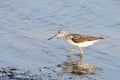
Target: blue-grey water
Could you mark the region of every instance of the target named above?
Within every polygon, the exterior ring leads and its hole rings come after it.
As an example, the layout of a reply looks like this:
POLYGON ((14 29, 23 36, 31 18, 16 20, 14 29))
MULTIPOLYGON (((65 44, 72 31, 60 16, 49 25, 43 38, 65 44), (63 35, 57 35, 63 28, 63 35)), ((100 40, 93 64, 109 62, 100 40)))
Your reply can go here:
MULTIPOLYGON (((61 63, 66 61, 67 59, 66 55, 70 55, 74 57, 76 56, 75 53, 66 53, 65 51, 70 48, 75 48, 68 45, 61 39, 56 39, 56 38, 50 41, 47 41, 47 37, 48 38, 54 34, 60 29, 64 29, 65 30, 69 33, 80 33, 89 35, 105 37, 103 38, 105 39, 100 41, 94 45, 84 49, 85 54, 83 60, 88 63, 90 63, 101 69, 101 72, 93 77, 92 76, 92 80, 119 80, 120 78, 119 74, 120 74, 120 40, 120 4, 119 6, 120 1, 118 0, 0 0, 0 67, 4 67, 11 66, 25 70, 27 70, 25 69, 32 70, 35 74, 37 68, 47 66, 53 66, 61 63)), ((76 77, 78 78, 74 78, 74 80, 78 80, 80 79, 87 80, 86 78, 82 78, 76 77)), ((65 79, 67 76, 66 74, 65 79)))

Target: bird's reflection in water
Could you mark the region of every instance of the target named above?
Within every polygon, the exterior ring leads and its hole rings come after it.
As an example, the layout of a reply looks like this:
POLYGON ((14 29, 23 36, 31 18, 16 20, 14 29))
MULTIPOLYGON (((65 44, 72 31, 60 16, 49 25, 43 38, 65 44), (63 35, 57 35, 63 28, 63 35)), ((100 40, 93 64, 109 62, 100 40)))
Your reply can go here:
POLYGON ((83 75, 87 74, 91 75, 96 73, 97 69, 96 67, 91 64, 84 62, 78 61, 80 60, 76 61, 73 61, 73 57, 72 59, 71 56, 67 56, 68 60, 67 62, 64 62, 64 64, 62 64, 61 68, 62 66, 62 72, 59 73, 59 75, 62 75, 66 73, 70 73, 76 75, 83 75))

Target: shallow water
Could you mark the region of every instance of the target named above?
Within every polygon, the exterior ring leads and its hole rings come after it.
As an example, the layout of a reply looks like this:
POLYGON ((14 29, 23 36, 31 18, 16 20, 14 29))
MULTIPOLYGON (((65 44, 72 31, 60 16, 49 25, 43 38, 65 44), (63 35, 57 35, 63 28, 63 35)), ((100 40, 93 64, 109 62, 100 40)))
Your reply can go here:
MULTIPOLYGON (((120 47, 120 36, 119 38, 120 30, 120 18, 119 20, 120 14, 120 7, 119 3, 120 1, 116 0, 104 0, 100 1, 96 0, 58 0, 60 1, 52 0, 5 0, 0 2, 0 66, 2 67, 6 67, 10 66, 18 68, 24 70, 30 70, 34 73, 40 73, 36 71, 38 68, 46 66, 54 66, 62 63, 66 61, 67 59, 67 55, 78 58, 78 56, 74 53, 66 53, 65 51, 70 48, 75 48, 66 44, 63 40, 59 39, 54 39, 50 41, 47 41, 47 39, 60 29, 64 29, 69 33, 78 33, 87 34, 95 36, 101 36, 105 38, 105 39, 99 42, 94 45, 84 49, 85 54, 83 60, 88 63, 90 63, 101 69, 101 71, 99 74, 92 77, 91 80, 116 80, 120 78, 119 74, 120 72, 120 63, 119 65, 120 55, 119 51, 120 47)), ((77 77, 73 75, 74 80, 78 80, 82 77, 77 77)), ((66 75, 62 78, 65 80, 67 79, 69 75, 66 75)), ((86 77, 84 77, 83 80, 86 80, 86 77)))

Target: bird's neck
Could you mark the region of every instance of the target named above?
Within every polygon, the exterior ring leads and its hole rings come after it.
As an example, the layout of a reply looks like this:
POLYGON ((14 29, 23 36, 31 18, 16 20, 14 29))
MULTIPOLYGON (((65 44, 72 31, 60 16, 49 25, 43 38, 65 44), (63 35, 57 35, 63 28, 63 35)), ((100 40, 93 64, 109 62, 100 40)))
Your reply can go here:
POLYGON ((66 38, 68 34, 66 32, 63 37, 63 39, 67 39, 66 38))

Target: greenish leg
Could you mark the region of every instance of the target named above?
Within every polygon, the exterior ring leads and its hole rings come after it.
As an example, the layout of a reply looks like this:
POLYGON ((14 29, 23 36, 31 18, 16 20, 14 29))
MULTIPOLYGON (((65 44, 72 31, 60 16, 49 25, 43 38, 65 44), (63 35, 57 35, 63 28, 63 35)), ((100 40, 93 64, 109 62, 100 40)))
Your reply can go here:
POLYGON ((80 52, 79 53, 80 57, 80 61, 82 61, 83 55, 84 54, 82 48, 80 46, 80 52))
POLYGON ((70 49, 65 52, 70 52, 81 53, 79 51, 72 49, 70 49))
POLYGON ((73 52, 78 53, 80 57, 80 61, 82 61, 83 55, 84 54, 82 48, 83 47, 79 47, 80 51, 79 51, 72 49, 67 50, 66 52, 73 52))

